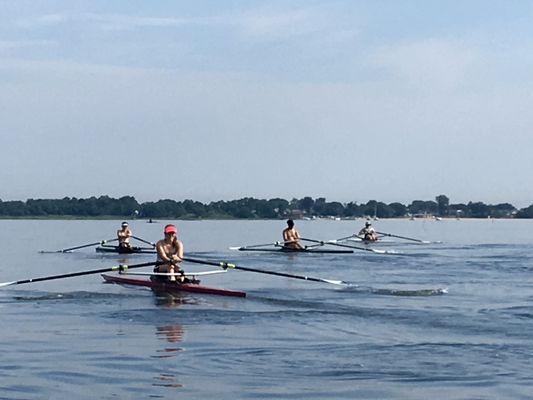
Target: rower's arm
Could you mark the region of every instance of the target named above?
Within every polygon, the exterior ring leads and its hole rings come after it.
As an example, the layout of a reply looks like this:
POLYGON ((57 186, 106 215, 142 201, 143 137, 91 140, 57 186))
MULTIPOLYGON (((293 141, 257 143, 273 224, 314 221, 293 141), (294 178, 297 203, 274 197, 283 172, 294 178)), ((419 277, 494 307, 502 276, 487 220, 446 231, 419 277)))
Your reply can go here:
POLYGON ((183 244, 180 240, 176 240, 177 252, 177 254, 176 254, 179 259, 179 261, 182 261, 184 257, 184 249, 183 244))

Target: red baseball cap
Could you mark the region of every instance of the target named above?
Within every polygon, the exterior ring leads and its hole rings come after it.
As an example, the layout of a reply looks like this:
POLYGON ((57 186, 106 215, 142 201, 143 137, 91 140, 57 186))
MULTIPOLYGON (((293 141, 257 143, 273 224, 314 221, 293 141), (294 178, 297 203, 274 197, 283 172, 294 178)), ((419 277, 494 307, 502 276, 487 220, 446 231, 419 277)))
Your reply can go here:
POLYGON ((164 233, 167 234, 173 233, 177 233, 177 229, 174 225, 170 224, 168 225, 166 225, 164 229, 164 233))

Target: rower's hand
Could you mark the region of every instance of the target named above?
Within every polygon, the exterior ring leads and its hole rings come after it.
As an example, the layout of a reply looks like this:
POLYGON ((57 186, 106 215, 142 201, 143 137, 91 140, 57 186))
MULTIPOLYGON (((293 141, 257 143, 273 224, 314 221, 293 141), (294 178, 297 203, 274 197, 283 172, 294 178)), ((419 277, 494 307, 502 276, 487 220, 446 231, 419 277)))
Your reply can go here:
POLYGON ((169 260, 171 264, 175 264, 179 262, 180 261, 181 261, 176 255, 172 255, 169 260))

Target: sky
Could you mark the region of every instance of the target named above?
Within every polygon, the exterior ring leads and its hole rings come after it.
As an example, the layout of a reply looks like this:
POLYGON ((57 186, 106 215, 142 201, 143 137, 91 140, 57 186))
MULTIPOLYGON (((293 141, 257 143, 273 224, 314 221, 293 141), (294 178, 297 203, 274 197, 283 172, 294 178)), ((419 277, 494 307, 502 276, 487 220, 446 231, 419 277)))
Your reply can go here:
POLYGON ((0 0, 0 200, 130 195, 142 202, 168 198, 178 200, 191 199, 205 202, 246 197, 291 199, 307 196, 345 202, 434 200, 437 195, 446 194, 452 203, 479 201, 492 204, 509 202, 520 208, 532 204, 533 128, 533 1, 426 1, 340 1, 78 1, 0 0))

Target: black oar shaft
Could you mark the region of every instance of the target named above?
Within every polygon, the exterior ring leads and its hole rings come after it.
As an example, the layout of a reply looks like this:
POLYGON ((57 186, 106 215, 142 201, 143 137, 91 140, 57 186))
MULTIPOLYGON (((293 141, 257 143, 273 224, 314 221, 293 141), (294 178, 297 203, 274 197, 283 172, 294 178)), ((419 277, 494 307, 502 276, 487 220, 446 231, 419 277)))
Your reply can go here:
POLYGON ((241 246, 241 248, 254 248, 258 247, 275 246, 279 246, 280 244, 279 242, 275 242, 275 243, 262 244, 252 245, 245 246, 241 246))
POLYGON ((375 232, 381 235, 389 237, 393 237, 402 239, 409 240, 422 243, 425 241, 417 239, 416 239, 393 234, 380 232, 375 232))
POLYGON ((143 267, 164 264, 160 260, 155 262, 150 262, 138 264, 128 265, 119 265, 100 269, 96 269, 87 271, 82 271, 44 277, 32 278, 13 282, 9 282, 9 285, 15 285, 36 282, 52 280, 73 277, 95 274, 114 271, 124 271, 128 269, 139 268, 143 267))
POLYGON ((338 284, 346 284, 345 282, 339 281, 334 281, 326 279, 316 278, 306 276, 296 275, 290 274, 267 270, 257 269, 246 267, 238 266, 234 264, 225 262, 215 262, 204 260, 194 259, 185 257, 183 260, 188 262, 209 265, 217 266, 226 269, 230 268, 245 271, 278 276, 310 281, 319 282, 331 283, 338 284))
POLYGON ((114 239, 104 240, 88 244, 84 245, 77 246, 65 249, 59 250, 56 252, 68 252, 70 251, 84 248, 99 245, 105 243, 115 241, 119 239, 115 238, 114 239))
POLYGON ((359 236, 355 234, 352 234, 352 235, 344 237, 337 239, 335 240, 337 241, 341 241, 349 239, 355 237, 359 238, 359 236))
POLYGON ((148 244, 152 246, 153 247, 155 247, 155 244, 151 242, 145 240, 136 236, 133 236, 131 237, 137 240, 146 244, 148 244))
POLYGON ((306 241, 308 241, 314 243, 319 243, 323 245, 330 245, 335 246, 361 250, 365 251, 376 252, 376 250, 374 249, 357 246, 342 244, 325 241, 314 240, 314 239, 301 238, 301 240, 306 241))
POLYGON ((356 248, 358 247, 343 244, 331 243, 331 242, 315 240, 316 239, 301 238, 301 240, 306 241, 313 243, 316 243, 321 245, 325 245, 327 244, 340 247, 352 248, 356 248))

